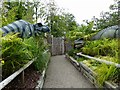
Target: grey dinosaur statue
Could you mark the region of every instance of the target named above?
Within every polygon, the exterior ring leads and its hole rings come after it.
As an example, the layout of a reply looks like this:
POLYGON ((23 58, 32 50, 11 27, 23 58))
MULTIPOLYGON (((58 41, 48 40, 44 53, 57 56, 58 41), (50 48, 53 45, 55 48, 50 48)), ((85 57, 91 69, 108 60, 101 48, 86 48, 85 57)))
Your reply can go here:
POLYGON ((19 37, 24 38, 28 38, 32 36, 39 36, 43 31, 43 33, 50 32, 50 28, 49 30, 48 26, 42 25, 41 23, 31 24, 28 22, 24 20, 19 20, 14 22, 10 24, 8 24, 8 25, 1 28, 0 29, 1 33, 2 31, 2 36, 8 35, 7 34, 12 32, 13 33, 19 33, 19 37))

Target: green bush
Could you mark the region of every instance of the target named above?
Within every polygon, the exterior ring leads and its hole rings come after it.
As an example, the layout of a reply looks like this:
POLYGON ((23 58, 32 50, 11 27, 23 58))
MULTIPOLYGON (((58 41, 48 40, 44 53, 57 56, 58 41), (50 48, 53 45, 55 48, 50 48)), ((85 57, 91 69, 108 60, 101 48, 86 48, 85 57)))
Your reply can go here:
POLYGON ((97 81, 100 87, 103 86, 104 82, 107 81, 111 80, 111 78, 112 78, 116 75, 117 69, 115 66, 109 65, 111 66, 104 64, 100 64, 102 65, 99 65, 95 71, 97 72, 97 81))
POLYGON ((28 46, 29 44, 28 50, 29 48, 29 52, 30 50, 33 56, 33 58, 36 58, 36 62, 35 60, 34 65, 36 69, 37 70, 41 72, 42 72, 45 67, 47 60, 49 60, 50 57, 48 53, 45 53, 45 49, 46 51, 48 47, 48 45, 44 43, 44 39, 41 37, 34 37, 36 38, 30 37, 32 38, 26 39, 24 41, 28 46))
POLYGON ((38 58, 34 63, 34 65, 36 69, 37 70, 41 72, 46 68, 46 65, 48 61, 50 58, 50 53, 46 52, 41 52, 41 54, 39 54, 38 58))
POLYGON ((2 73, 3 79, 7 77, 13 73, 17 70, 19 69, 29 61, 35 58, 36 58, 35 63, 34 61, 34 65, 36 69, 37 70, 42 72, 43 70, 46 66, 47 59, 48 61, 50 57, 51 56, 47 53, 45 53, 45 49, 46 50, 48 46, 44 43, 44 39, 41 37, 33 37, 26 39, 22 39, 17 37, 17 34, 12 35, 10 34, 6 35, 6 36, 1 38, 2 40, 1 44, 2 46, 2 58, 1 58, 4 63, 2 66, 2 73))
MULTIPOLYGON (((83 53, 88 55, 93 56, 97 58, 99 58, 103 60, 111 61, 117 63, 119 63, 118 54, 118 40, 116 39, 101 39, 103 40, 87 41, 85 45, 82 49, 81 49, 83 53)), ((111 65, 107 65, 104 63, 100 63, 94 60, 84 60, 83 63, 84 63, 93 70, 97 73, 97 77, 96 78, 99 85, 101 87, 103 86, 105 81, 107 81, 118 82, 120 79, 118 78, 120 75, 120 69, 117 69, 115 66, 111 65)))
POLYGON ((73 56, 74 56, 75 52, 74 53, 75 50, 73 48, 68 51, 68 55, 73 56))
POLYGON ((115 57, 118 53, 118 41, 115 39, 112 40, 108 39, 104 39, 102 40, 88 41, 87 41, 85 46, 82 48, 82 52, 85 54, 87 54, 93 56, 100 55, 104 56, 108 56, 115 57))
POLYGON ((78 51, 80 50, 74 49, 73 48, 68 51, 68 55, 69 55, 75 58, 76 59, 79 57, 75 54, 80 52, 78 51))
POLYGON ((120 74, 118 73, 120 72, 119 69, 118 70, 115 66, 111 65, 106 65, 105 63, 101 63, 97 61, 89 59, 90 60, 84 60, 83 63, 85 64, 90 68, 97 74, 96 79, 99 86, 100 87, 102 87, 103 86, 105 81, 109 81, 116 82, 119 80, 118 78, 120 74))
POLYGON ((13 35, 9 34, 11 35, 6 35, 6 36, 1 38, 2 42, 2 60, 4 61, 4 65, 2 67, 2 72, 3 78, 7 77, 8 76, 12 73, 19 69, 21 67, 30 60, 32 59, 32 57, 31 53, 27 48, 27 47, 23 41, 22 39, 17 37, 17 34, 13 35))

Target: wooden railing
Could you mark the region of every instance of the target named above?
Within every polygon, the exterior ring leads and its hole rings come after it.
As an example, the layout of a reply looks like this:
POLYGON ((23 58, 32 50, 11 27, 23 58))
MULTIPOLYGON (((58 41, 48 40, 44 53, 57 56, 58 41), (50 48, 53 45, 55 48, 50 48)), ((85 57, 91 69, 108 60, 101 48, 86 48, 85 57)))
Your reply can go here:
POLYGON ((24 84, 24 70, 30 66, 36 59, 37 58, 34 59, 30 61, 17 71, 11 75, 1 82, 0 83, 0 90, 2 89, 8 84, 16 77, 21 73, 22 73, 22 81, 24 84))
POLYGON ((104 63, 108 65, 113 65, 117 67, 118 68, 120 68, 120 64, 114 62, 108 61, 101 59, 93 57, 86 55, 85 55, 81 53, 77 53, 77 55, 78 55, 91 59, 95 60, 99 62, 104 63))

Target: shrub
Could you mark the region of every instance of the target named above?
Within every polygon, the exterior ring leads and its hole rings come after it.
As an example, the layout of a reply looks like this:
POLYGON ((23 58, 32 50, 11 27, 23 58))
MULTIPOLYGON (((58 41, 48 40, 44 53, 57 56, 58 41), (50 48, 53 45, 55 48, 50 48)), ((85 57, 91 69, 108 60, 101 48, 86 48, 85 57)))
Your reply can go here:
POLYGON ((3 78, 7 77, 8 76, 12 73, 19 69, 21 67, 30 60, 31 60, 32 56, 30 51, 28 50, 26 45, 25 44, 22 39, 17 37, 17 34, 13 35, 9 34, 11 35, 6 35, 6 36, 1 38, 2 40, 2 60, 5 62, 2 68, 2 72, 3 70, 2 75, 4 76, 3 78))
POLYGON ((118 53, 118 47, 117 40, 115 39, 112 40, 108 39, 104 39, 102 40, 88 41, 87 41, 85 46, 82 48, 82 52, 85 54, 87 54, 93 56, 99 55, 106 56, 108 56, 106 55, 113 57, 111 56, 116 56, 118 53))
POLYGON ((2 66, 2 71, 3 79, 4 79, 13 73, 17 70, 19 69, 25 64, 29 61, 35 58, 36 58, 35 63, 34 61, 34 65, 36 69, 37 70, 38 70, 42 72, 43 68, 44 69, 46 65, 46 63, 49 58, 50 57, 48 53, 45 53, 45 49, 46 50, 48 46, 44 44, 44 39, 40 37, 31 37, 27 39, 22 39, 17 37, 17 34, 12 35, 10 34, 9 34, 4 37, 2 37, 2 44, 1 42, 2 48, 2 63, 4 60, 4 64, 2 66))

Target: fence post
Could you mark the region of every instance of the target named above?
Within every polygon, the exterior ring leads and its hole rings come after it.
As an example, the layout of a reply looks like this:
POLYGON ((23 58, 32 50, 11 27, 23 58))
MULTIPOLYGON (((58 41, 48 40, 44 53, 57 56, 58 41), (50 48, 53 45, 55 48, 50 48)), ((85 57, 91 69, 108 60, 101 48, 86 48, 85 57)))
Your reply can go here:
POLYGON ((51 35, 51 53, 53 56, 53 35, 51 35))
POLYGON ((65 47, 64 42, 64 37, 62 37, 62 54, 64 54, 64 50, 65 52, 64 48, 65 49, 64 45, 65 47))
POLYGON ((22 84, 24 84, 24 71, 23 69, 22 76, 22 84))

